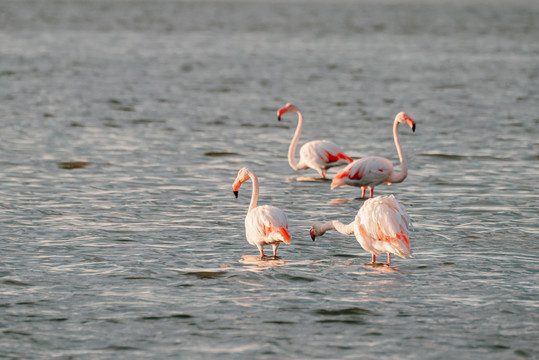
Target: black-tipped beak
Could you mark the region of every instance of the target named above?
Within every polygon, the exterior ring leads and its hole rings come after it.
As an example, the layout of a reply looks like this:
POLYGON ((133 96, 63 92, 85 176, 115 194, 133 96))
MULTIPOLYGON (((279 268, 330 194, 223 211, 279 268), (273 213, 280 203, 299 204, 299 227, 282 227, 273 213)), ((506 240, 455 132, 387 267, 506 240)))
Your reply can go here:
POLYGON ((281 119, 281 116, 278 116, 278 121, 282 120, 281 119))
POLYGON ((415 122, 412 126, 412 131, 415 132, 416 124, 415 126, 415 122))
POLYGON ((237 197, 238 199, 238 191, 233 191, 233 193, 236 199, 237 197))
POLYGON ((315 241, 316 235, 315 237, 314 231, 312 228, 310 231, 310 234, 312 241, 315 241))

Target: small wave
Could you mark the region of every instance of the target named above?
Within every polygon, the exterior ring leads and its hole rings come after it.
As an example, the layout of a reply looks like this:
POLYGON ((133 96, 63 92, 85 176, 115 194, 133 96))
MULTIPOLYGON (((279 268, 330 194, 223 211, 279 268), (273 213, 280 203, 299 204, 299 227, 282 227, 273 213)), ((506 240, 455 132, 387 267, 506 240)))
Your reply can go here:
POLYGON ((7 279, 2 281, 2 284, 6 285, 19 286, 34 286, 31 284, 20 281, 9 279, 7 279))
POLYGON ((305 277, 301 276, 296 276, 287 274, 283 274, 283 277, 288 280, 292 281, 305 282, 313 282, 318 280, 314 278, 305 277))
POLYGON ((179 314, 174 314, 158 316, 144 316, 137 318, 137 321, 153 321, 157 320, 174 319, 188 319, 193 318, 193 316, 188 314, 178 313, 179 314))
POLYGON ((461 89, 465 87, 465 85, 464 84, 454 83, 448 83, 444 84, 440 84, 438 85, 433 87, 433 88, 438 90, 453 89, 461 89))
POLYGON ((483 159, 501 161, 505 161, 509 160, 509 159, 492 156, 486 155, 465 155, 453 154, 433 153, 419 153, 421 154, 417 154, 417 156, 428 157, 434 157, 451 160, 458 160, 479 159, 483 159))
POLYGON ((201 279, 211 279, 221 277, 223 276, 228 272, 224 271, 197 271, 193 272, 189 272, 184 274, 188 276, 193 276, 198 278, 201 279))
POLYGON ((322 320, 317 320, 317 323, 335 323, 354 324, 363 324, 367 323, 363 320, 361 319, 324 319, 322 320))
POLYGON ((79 169, 87 167, 91 163, 84 161, 69 161, 65 162, 62 162, 58 163, 58 167, 64 169, 68 170, 79 169))
POLYGON ((318 309, 314 311, 317 314, 327 316, 353 315, 370 315, 374 314, 370 310, 357 307, 350 307, 352 308, 336 309, 337 310, 329 309, 318 309))
POLYGON ((269 321, 264 321, 264 323, 276 324, 283 325, 292 325, 297 323, 293 321, 277 320, 267 320, 269 321))
POLYGON ((159 119, 150 119, 143 118, 139 119, 131 120, 131 123, 136 124, 143 124, 160 123, 165 123, 166 121, 167 120, 159 119))
POLYGON ((271 128, 288 129, 291 127, 285 124, 281 124, 277 123, 273 124, 261 124, 245 123, 241 123, 240 126, 243 127, 262 128, 271 128))
POLYGON ((102 349, 105 350, 124 351, 142 350, 141 348, 137 347, 122 345, 110 345, 102 349))
POLYGON ((223 152, 215 151, 212 151, 204 153, 204 156, 212 157, 216 157, 233 156, 237 156, 241 155, 239 153, 222 151, 223 152))

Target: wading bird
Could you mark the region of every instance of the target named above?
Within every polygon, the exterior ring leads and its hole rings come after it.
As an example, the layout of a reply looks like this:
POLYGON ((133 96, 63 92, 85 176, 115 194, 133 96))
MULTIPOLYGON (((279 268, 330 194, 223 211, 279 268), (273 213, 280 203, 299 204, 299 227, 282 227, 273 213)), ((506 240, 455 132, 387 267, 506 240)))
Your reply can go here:
POLYGON ((276 257, 277 248, 283 242, 290 244, 290 236, 288 233, 288 219, 284 212, 279 208, 269 205, 257 206, 257 202, 259 193, 259 183, 256 174, 252 171, 246 168, 241 168, 233 184, 233 193, 237 199, 238 193, 241 184, 250 178, 252 181, 252 196, 245 222, 246 237, 249 244, 256 246, 259 250, 261 259, 264 257, 263 247, 270 244, 273 248, 273 256, 276 257))
POLYGON ((303 126, 303 117, 301 111, 294 105, 289 103, 277 111, 279 122, 283 114, 290 112, 294 112, 298 114, 298 124, 288 150, 288 161, 291 167, 296 171, 311 168, 315 170, 324 178, 327 170, 332 167, 339 166, 351 163, 353 159, 343 153, 343 149, 336 144, 326 140, 315 140, 305 143, 300 149, 300 159, 297 163, 295 155, 297 145, 303 126))
POLYGON ((407 124, 411 127, 413 132, 415 132, 415 121, 404 112, 399 112, 395 118, 393 128, 393 135, 395 144, 401 164, 401 169, 400 173, 396 173, 390 160, 385 158, 372 156, 359 159, 351 163, 337 173, 333 179, 331 185, 331 189, 342 186, 352 186, 361 187, 362 191, 361 197, 365 198, 365 191, 367 187, 370 189, 370 197, 373 197, 374 186, 384 183, 390 184, 403 182, 407 175, 407 163, 402 149, 400 144, 398 132, 398 125, 403 122, 407 124))
POLYGON ((391 254, 395 254, 403 258, 412 256, 409 240, 408 230, 411 226, 411 221, 403 206, 399 204, 393 195, 388 196, 378 196, 375 198, 366 200, 358 212, 354 221, 346 225, 337 220, 330 221, 325 223, 316 223, 311 227, 310 234, 313 241, 315 241, 316 236, 320 236, 329 230, 336 230, 343 234, 355 234, 357 240, 363 249, 372 254, 372 265, 376 264, 376 257, 385 251, 387 254, 387 265, 389 266, 391 262, 391 254))

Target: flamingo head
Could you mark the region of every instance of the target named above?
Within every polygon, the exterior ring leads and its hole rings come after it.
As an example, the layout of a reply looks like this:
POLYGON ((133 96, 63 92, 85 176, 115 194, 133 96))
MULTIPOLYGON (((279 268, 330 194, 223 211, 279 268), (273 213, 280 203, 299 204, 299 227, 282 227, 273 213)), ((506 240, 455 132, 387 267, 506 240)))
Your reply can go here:
POLYGON ((403 123, 403 122, 407 124, 411 127, 412 131, 415 132, 415 123, 413 119, 410 116, 403 112, 399 112, 396 117, 396 121, 400 122, 398 123, 403 123))
POLYGON ((280 108, 277 112, 277 116, 279 121, 280 121, 282 115, 289 112, 298 112, 299 110, 296 106, 290 103, 287 103, 284 107, 280 108))
POLYGON ((249 171, 249 169, 245 168, 243 168, 238 171, 238 174, 233 184, 233 192, 235 197, 238 198, 239 189, 242 183, 246 181, 250 178, 249 171))
POLYGON ((326 231, 322 231, 320 227, 322 225, 318 223, 314 223, 316 224, 313 224, 310 230, 310 234, 312 241, 315 241, 316 237, 316 236, 320 236, 324 234, 325 232, 326 231))

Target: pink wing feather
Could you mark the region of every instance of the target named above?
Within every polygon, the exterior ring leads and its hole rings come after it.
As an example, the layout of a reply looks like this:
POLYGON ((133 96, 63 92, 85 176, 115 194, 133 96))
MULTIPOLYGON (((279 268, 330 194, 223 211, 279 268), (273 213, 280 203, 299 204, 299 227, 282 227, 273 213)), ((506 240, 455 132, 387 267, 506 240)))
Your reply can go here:
POLYGON ((366 201, 359 211, 356 219, 357 223, 357 231, 356 236, 361 245, 368 251, 378 255, 382 252, 387 252, 395 254, 401 257, 408 257, 412 255, 408 233, 408 229, 411 225, 411 221, 405 210, 397 201, 392 194, 389 196, 380 196, 366 201))

